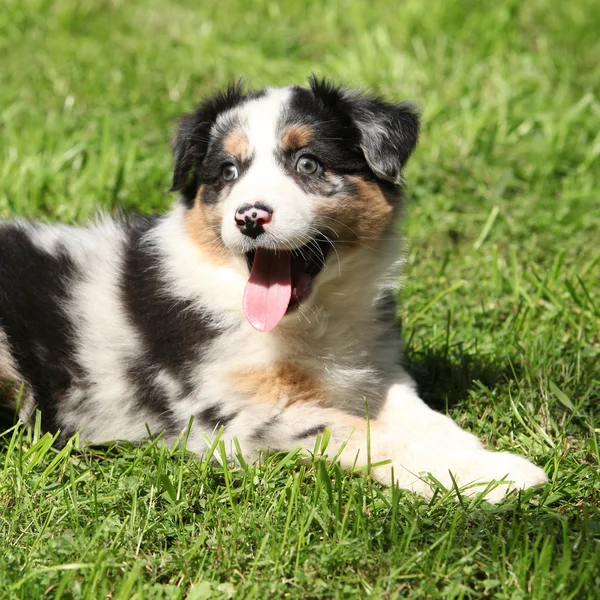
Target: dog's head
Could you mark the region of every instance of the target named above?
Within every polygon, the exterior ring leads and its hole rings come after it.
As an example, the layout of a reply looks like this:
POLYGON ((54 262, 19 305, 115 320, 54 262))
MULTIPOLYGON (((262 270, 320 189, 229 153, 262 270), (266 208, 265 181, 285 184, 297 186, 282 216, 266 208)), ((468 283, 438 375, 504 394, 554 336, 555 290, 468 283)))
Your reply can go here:
POLYGON ((390 104, 376 97, 347 90, 316 78, 310 78, 310 87, 268 88, 259 92, 244 92, 240 85, 234 85, 202 103, 195 112, 182 118, 173 142, 175 162, 172 190, 180 192, 187 209, 186 226, 189 235, 217 260, 233 256, 246 256, 249 277, 243 300, 245 314, 255 328, 264 331, 272 329, 286 314, 308 299, 317 277, 333 252, 338 257, 373 246, 388 232, 401 200, 401 172, 417 142, 419 120, 411 104, 390 104))

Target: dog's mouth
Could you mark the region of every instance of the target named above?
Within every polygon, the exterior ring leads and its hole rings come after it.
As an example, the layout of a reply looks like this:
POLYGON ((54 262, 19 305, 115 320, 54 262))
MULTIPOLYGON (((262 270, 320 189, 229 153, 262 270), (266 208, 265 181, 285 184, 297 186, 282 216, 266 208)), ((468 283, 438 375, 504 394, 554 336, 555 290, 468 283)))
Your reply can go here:
POLYGON ((243 303, 244 312, 251 325, 258 331, 270 331, 279 323, 285 314, 294 310, 310 296, 312 283, 324 266, 331 244, 314 239, 308 244, 293 250, 272 250, 259 247, 247 253, 246 258, 250 272, 250 276, 244 292, 243 303))

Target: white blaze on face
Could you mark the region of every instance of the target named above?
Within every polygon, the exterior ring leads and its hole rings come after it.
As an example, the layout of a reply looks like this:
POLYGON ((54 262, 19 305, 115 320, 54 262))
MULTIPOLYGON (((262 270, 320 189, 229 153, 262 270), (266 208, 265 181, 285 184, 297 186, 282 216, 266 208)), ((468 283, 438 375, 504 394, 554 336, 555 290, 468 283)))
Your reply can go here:
POLYGON ((233 111, 220 117, 224 126, 232 116, 240 127, 247 140, 250 166, 233 185, 229 195, 224 202, 222 236, 226 246, 237 252, 245 252, 255 249, 253 265, 244 293, 243 309, 251 325, 259 331, 270 331, 279 323, 286 313, 293 293, 290 250, 310 242, 313 217, 312 200, 283 168, 278 157, 281 150, 281 131, 279 126, 290 98, 291 90, 270 88, 264 97, 249 101, 233 111), (257 242, 241 232, 235 222, 235 216, 240 206, 260 202, 272 209, 272 217, 257 242))
POLYGON ((238 119, 249 144, 249 153, 252 157, 250 167, 233 186, 230 195, 226 198, 223 212, 222 235, 225 244, 233 250, 239 252, 249 251, 254 245, 239 230, 235 224, 235 214, 238 207, 244 204, 252 204, 258 201, 264 202, 273 209, 273 218, 261 239, 261 245, 270 248, 288 249, 306 244, 311 239, 310 230, 313 219, 312 200, 283 169, 276 156, 281 143, 278 125, 291 95, 290 88, 268 88, 266 96, 249 101, 233 111, 221 116, 219 121, 234 116, 238 119))

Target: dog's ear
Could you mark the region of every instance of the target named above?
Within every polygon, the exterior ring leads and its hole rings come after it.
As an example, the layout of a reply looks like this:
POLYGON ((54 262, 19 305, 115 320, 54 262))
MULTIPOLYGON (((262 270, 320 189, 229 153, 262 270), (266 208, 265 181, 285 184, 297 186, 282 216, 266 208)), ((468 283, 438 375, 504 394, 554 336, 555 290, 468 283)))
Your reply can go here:
POLYGON ((401 171, 412 153, 418 141, 419 125, 419 114, 415 106, 409 103, 391 104, 378 97, 346 90, 326 80, 314 76, 309 79, 312 92, 324 105, 342 111, 351 117, 360 134, 360 145, 369 166, 375 175, 379 178, 397 185, 401 184, 401 171))
POLYGON ((200 133, 203 129, 206 130, 202 123, 197 121, 196 113, 192 113, 182 117, 178 125, 171 144, 174 161, 173 177, 170 192, 181 191, 183 196, 189 201, 190 194, 195 194, 196 183, 194 170, 195 164, 200 154, 200 133))
POLYGON ((229 85, 224 91, 217 93, 200 104, 194 112, 183 116, 178 125, 172 140, 172 148, 174 160, 174 166, 172 184, 169 191, 180 191, 187 202, 193 202, 199 185, 197 172, 205 157, 208 149, 212 129, 219 114, 233 108, 241 102, 246 96, 241 81, 229 85))
POLYGON ((419 115, 410 103, 390 104, 375 98, 357 97, 353 101, 353 118, 361 133, 361 146, 368 164, 377 177, 397 185, 401 184, 401 170, 407 162, 417 143, 419 128, 419 115))

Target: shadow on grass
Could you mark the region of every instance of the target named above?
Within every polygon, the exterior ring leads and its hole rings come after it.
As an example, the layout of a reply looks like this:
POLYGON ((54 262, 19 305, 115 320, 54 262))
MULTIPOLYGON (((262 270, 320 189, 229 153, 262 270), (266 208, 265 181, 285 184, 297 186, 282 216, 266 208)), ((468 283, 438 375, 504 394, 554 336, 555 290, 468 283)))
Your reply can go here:
POLYGON ((509 381, 515 379, 515 360, 512 367, 508 358, 502 360, 492 358, 488 359, 472 354, 467 354, 459 347, 448 352, 444 349, 432 348, 416 351, 409 348, 405 349, 404 358, 404 366, 417 383, 420 395, 426 403, 434 409, 442 411, 458 404, 467 398, 470 390, 476 389, 475 381, 479 381, 488 389, 493 390, 504 385, 509 381))

